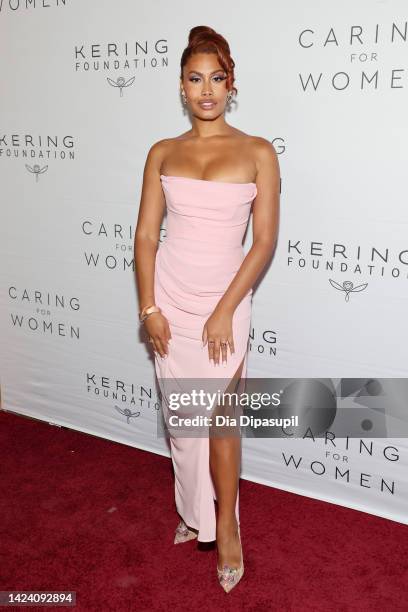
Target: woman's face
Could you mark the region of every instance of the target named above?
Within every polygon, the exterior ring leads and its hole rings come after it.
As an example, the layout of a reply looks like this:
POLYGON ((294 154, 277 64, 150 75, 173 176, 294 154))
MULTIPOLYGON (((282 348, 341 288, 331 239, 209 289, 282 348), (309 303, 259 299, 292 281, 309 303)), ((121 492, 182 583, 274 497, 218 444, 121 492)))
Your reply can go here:
POLYGON ((183 68, 183 78, 181 81, 181 88, 184 92, 187 99, 187 104, 190 108, 193 114, 202 119, 214 119, 225 111, 227 93, 226 80, 227 74, 221 66, 215 53, 198 53, 191 56, 183 68))

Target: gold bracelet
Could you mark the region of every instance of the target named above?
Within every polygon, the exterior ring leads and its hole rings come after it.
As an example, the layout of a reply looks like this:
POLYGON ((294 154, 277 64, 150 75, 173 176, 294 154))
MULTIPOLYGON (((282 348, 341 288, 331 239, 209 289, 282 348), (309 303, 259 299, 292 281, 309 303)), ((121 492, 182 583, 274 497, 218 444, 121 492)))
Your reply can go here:
POLYGON ((161 312, 161 310, 158 306, 154 305, 144 307, 140 313, 139 314, 139 319, 140 323, 143 323, 148 316, 156 312, 161 312))

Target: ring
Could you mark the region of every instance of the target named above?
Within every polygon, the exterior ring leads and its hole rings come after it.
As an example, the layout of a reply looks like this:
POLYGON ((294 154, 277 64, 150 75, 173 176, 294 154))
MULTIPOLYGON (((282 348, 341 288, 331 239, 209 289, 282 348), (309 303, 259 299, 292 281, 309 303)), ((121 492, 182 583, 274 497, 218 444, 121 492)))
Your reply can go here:
POLYGON ((213 340, 209 340, 208 344, 213 344, 216 342, 213 340))
POLYGON ((221 346, 227 346, 228 343, 226 342, 221 342, 221 346))

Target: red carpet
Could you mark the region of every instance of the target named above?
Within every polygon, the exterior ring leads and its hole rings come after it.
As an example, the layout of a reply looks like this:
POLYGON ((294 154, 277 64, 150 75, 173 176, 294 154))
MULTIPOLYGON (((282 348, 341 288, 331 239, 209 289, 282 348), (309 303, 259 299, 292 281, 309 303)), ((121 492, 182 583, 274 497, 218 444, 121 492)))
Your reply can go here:
POLYGON ((178 519, 174 508, 172 472, 170 459, 84 434, 0 411, 0 443, 1 455, 0 590, 75 590, 77 595, 76 611, 190 611, 200 610, 291 611, 407 611, 408 562, 406 525, 241 480, 241 530, 246 574, 234 591, 227 595, 217 583, 215 550, 198 551, 194 541, 174 546, 173 535, 178 519))

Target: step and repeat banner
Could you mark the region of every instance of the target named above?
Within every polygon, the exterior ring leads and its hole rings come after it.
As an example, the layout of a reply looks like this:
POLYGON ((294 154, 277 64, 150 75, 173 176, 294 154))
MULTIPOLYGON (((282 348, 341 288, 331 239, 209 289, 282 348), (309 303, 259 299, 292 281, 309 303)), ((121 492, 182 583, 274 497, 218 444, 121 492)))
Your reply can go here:
MULTIPOLYGON (((191 125, 179 95, 179 60, 192 26, 209 25, 228 38, 235 63, 238 95, 225 120, 247 133, 262 136, 274 143, 281 167, 281 215, 277 251, 254 289, 247 377, 280 379, 280 388, 294 397, 322 398, 327 391, 332 399, 324 437, 309 427, 300 436, 285 438, 260 435, 254 427, 243 439, 243 478, 408 523, 408 447, 406 435, 389 428, 388 419, 405 414, 406 402, 396 401, 392 379, 406 380, 408 369, 407 323, 408 209, 406 201, 408 69, 408 8, 404 0, 342 2, 310 0, 236 2, 208 0, 203 6, 184 1, 110 0, 0 0, 0 48, 1 86, 0 109, 1 251, 1 388, 3 409, 170 456, 167 440, 159 433, 160 397, 151 354, 138 323, 133 246, 146 155, 153 142, 185 132, 191 125), (350 410, 352 434, 343 425, 336 434, 336 415, 345 402, 350 410)), ((250 224, 244 248, 252 246, 250 224)), ((164 218, 161 239, 167 238, 164 218)), ((313 398, 305 409, 315 409, 313 398)))

